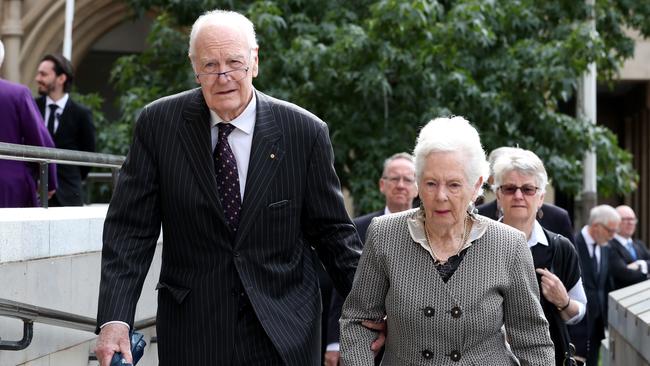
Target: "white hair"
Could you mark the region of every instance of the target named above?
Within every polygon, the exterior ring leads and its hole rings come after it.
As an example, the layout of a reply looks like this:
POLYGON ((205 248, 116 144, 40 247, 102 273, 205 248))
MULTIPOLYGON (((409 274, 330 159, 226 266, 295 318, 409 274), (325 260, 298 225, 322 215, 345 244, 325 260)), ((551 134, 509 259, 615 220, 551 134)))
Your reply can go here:
POLYGON ((608 205, 600 205, 594 207, 590 210, 589 221, 589 226, 593 225, 598 224, 606 225, 611 222, 621 223, 621 218, 618 212, 612 206, 608 205))
MULTIPOLYGON (((448 118, 437 118, 427 123, 422 129, 417 139, 413 155, 415 156, 416 176, 418 180, 421 178, 426 160, 431 153, 438 152, 459 152, 463 158, 463 164, 465 176, 470 184, 475 184, 481 176, 484 182, 487 177, 489 170, 484 151, 482 147, 479 135, 477 131, 467 120, 459 116, 448 118)), ((479 188, 478 195, 482 194, 482 188, 479 188)))
POLYGON ((189 40, 189 56, 192 57, 195 53, 195 47, 194 49, 195 40, 200 30, 207 25, 223 25, 232 27, 243 32, 248 42, 248 46, 251 48, 258 48, 257 40, 253 23, 243 15, 239 13, 231 11, 216 9, 218 10, 207 11, 195 21, 192 27, 189 40))
POLYGON ((396 160, 401 159, 409 161, 410 163, 414 163, 414 159, 412 155, 408 153, 404 152, 402 152, 394 154, 385 160, 383 166, 383 173, 384 175, 389 164, 396 160))
POLYGON ((541 160, 536 154, 531 151, 518 148, 510 148, 502 151, 497 157, 493 165, 492 170, 494 181, 492 188, 495 192, 498 187, 503 183, 503 180, 507 174, 514 171, 529 176, 533 176, 540 193, 544 193, 548 180, 547 173, 541 160))
POLYGON ((4 46, 2 41, 0 39, 0 68, 2 65, 4 60, 5 52, 4 46))

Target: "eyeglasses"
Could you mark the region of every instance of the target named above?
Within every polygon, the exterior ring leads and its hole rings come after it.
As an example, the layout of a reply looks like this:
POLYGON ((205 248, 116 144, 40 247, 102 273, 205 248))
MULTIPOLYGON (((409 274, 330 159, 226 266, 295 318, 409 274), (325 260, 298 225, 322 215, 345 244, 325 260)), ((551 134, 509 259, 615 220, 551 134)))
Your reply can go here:
POLYGON ((599 224, 601 223, 597 224, 599 225, 607 231, 610 236, 615 234, 616 232, 616 228, 612 229, 603 224, 599 224))
POLYGON ((217 80, 219 76, 223 76, 229 81, 239 81, 246 77, 249 67, 240 68, 231 70, 223 72, 204 72, 195 74, 196 77, 202 81, 207 83, 211 83, 217 80))
POLYGON ((517 190, 521 190, 522 194, 528 196, 534 196, 539 189, 538 187, 528 184, 521 186, 517 186, 513 184, 507 184, 497 187, 506 195, 514 195, 517 190))
POLYGON ((415 183, 415 179, 410 177, 398 176, 395 176, 391 177, 382 177, 382 179, 386 180, 392 184, 397 185, 401 181, 403 181, 405 185, 412 185, 415 183))
POLYGON ((635 224, 639 221, 635 218, 622 218, 621 221, 624 222, 635 224))

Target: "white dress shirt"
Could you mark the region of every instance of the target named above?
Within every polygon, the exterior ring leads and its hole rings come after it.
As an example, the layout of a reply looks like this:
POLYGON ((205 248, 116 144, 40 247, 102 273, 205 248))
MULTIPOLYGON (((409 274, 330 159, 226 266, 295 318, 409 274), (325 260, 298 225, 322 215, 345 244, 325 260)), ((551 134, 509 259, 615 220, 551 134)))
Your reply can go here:
POLYGON ((50 107, 51 104, 56 104, 58 107, 55 112, 54 127, 54 132, 56 132, 58 128, 59 124, 59 118, 63 111, 67 103, 69 98, 69 94, 65 93, 62 98, 57 101, 52 100, 48 95, 46 98, 46 102, 44 118, 45 127, 47 128, 47 125, 49 118, 51 112, 50 107))
MULTIPOLYGON (((633 242, 632 238, 626 238, 616 233, 614 237, 629 253, 631 248, 635 250, 636 251, 633 246, 633 242)), ((637 263, 638 266, 639 264, 639 270, 643 273, 647 275, 648 273, 648 264, 645 260, 641 260, 637 259, 633 262, 631 263, 637 263)), ((637 258, 638 258, 638 252, 637 254, 636 252, 637 258)))

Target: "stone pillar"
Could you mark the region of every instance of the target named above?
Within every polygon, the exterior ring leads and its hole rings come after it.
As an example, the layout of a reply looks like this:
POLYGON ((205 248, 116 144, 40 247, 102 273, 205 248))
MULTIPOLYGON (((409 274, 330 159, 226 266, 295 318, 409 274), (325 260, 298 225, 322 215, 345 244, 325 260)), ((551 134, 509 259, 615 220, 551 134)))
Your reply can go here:
POLYGON ((20 55, 23 32, 21 19, 22 15, 22 0, 5 0, 0 2, 3 7, 2 12, 3 19, 0 31, 5 48, 5 57, 3 65, 3 78, 16 82, 20 82, 20 55))

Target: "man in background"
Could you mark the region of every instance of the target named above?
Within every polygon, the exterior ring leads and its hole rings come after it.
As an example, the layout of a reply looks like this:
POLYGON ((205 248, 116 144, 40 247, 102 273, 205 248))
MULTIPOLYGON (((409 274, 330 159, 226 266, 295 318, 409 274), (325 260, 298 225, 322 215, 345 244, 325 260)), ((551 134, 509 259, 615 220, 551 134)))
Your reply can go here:
MULTIPOLYGON (((28 88, 22 85, 10 82, 0 78, 0 142, 48 147, 55 147, 47 132, 28 88)), ((38 164, 14 160, 0 159, 0 207, 33 207, 39 205, 37 191, 38 164)), ((48 187, 50 197, 54 192, 57 186, 55 164, 49 164, 48 187)), ((0 67, 4 59, 4 46, 0 40, 0 67)))
POLYGON ((617 231, 621 221, 619 213, 612 207, 608 205, 600 205, 591 209, 589 217, 588 225, 584 226, 576 236, 575 243, 580 262, 582 280, 587 299, 587 310, 586 315, 580 323, 569 327, 572 342, 576 348, 576 358, 586 359, 586 365, 598 365, 599 351, 601 341, 605 336, 604 330, 607 324, 607 294, 613 287, 612 280, 610 276, 610 249, 608 243, 617 231))
MULTIPOLYGON (((403 211, 413 208, 413 200, 417 197, 418 191, 415 182, 415 168, 413 156, 407 153, 403 152, 393 155, 385 160, 382 175, 379 181, 379 190, 385 197, 385 207, 381 210, 356 218, 354 222, 362 243, 365 243, 367 229, 373 218, 384 215, 403 211)), ((337 366, 340 358, 339 329, 339 320, 343 303, 345 299, 334 291, 332 295, 332 300, 329 311, 327 346, 325 357, 325 366, 337 366)), ((381 355, 377 359, 381 361, 381 355)))
MULTIPOLYGON (((93 124, 91 110, 71 99, 69 94, 74 78, 72 63, 61 55, 53 54, 44 56, 38 67, 38 71, 35 80, 38 85, 38 92, 40 96, 36 101, 47 128, 57 148, 63 149, 95 152, 95 128, 93 124)), ((79 206, 83 205, 82 184, 91 167, 59 164, 58 169, 58 179, 59 187, 49 203, 50 206, 79 206)))
POLYGON ((648 279, 648 268, 650 264, 650 254, 645 244, 640 240, 636 240, 632 238, 635 231, 638 220, 632 208, 626 205, 622 205, 615 208, 621 217, 621 223, 617 233, 609 243, 610 247, 610 266, 614 284, 614 289, 618 289, 624 287, 629 286, 648 279))

